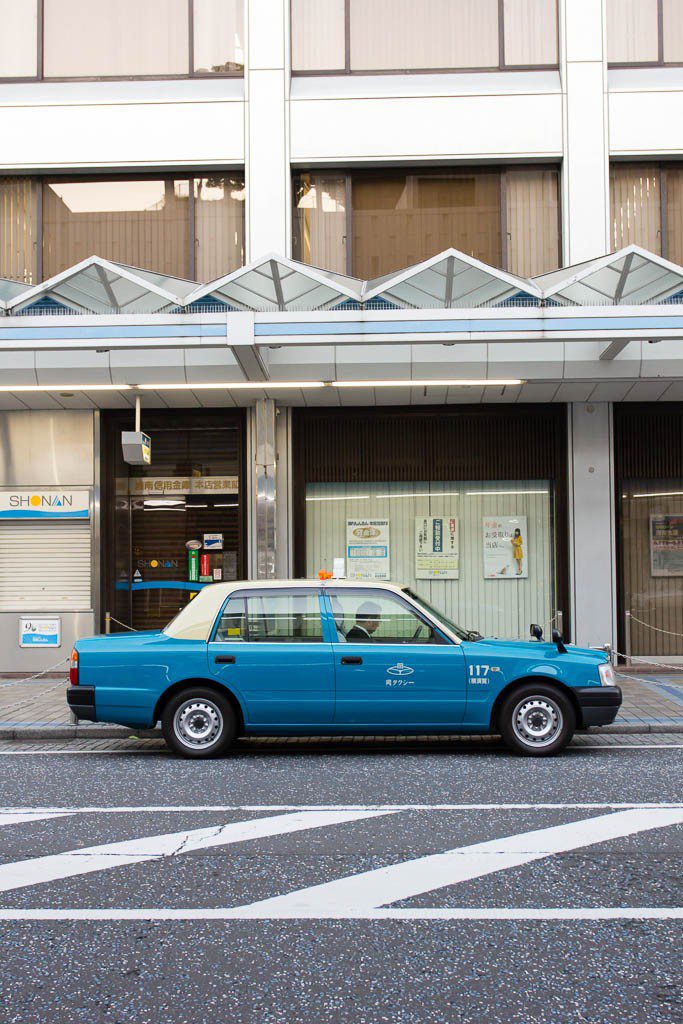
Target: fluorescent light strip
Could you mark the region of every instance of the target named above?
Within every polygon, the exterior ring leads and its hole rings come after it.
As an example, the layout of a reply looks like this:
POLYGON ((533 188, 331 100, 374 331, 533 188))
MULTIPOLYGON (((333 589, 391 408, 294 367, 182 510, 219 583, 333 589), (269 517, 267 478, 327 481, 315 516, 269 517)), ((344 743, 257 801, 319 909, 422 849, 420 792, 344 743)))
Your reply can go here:
POLYGON ((342 495, 320 496, 306 496, 306 502, 335 501, 339 501, 368 500, 372 497, 368 494, 362 495, 342 495))
POLYGON ((69 384, 47 385, 0 385, 0 392, 22 393, 39 392, 50 392, 127 391, 131 390, 148 391, 245 390, 267 391, 301 389, 346 388, 369 388, 444 387, 501 387, 522 385, 526 381, 519 379, 422 379, 418 380, 390 380, 280 381, 257 381, 181 383, 127 384, 69 384))
POLYGON ((110 391, 126 391, 132 389, 132 385, 126 384, 84 384, 35 385, 26 386, 18 385, 0 385, 0 392, 24 393, 29 392, 57 392, 110 391))
POLYGON ((224 507, 233 508, 237 508, 240 503, 214 503, 213 507, 218 508, 224 507))
POLYGON ((374 497, 381 499, 408 498, 423 498, 436 499, 442 497, 460 496, 462 492, 441 492, 437 493, 421 492, 407 492, 402 493, 393 493, 379 494, 374 497))
POLYGON ((466 490, 465 494, 470 498, 476 495, 547 495, 551 493, 546 490, 466 490))
POLYGON ((142 384, 138 385, 139 390, 275 390, 298 389, 343 388, 378 388, 442 386, 463 387, 516 386, 525 383, 520 379, 441 379, 395 380, 336 380, 327 382, 323 381, 252 381, 201 383, 190 384, 174 383, 142 384))
MULTIPOLYGON (((670 491, 666 492, 655 492, 647 493, 633 494, 631 498, 644 498, 667 497, 676 497, 683 496, 683 491, 670 491)), ((627 498, 627 495, 622 496, 627 498)))

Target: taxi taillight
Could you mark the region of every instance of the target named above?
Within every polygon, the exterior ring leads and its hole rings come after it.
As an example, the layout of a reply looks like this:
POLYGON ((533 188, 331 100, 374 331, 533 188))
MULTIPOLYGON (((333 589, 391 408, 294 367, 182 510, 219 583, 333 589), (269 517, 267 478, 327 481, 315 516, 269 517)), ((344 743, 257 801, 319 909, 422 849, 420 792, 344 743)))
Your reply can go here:
POLYGON ((71 653, 69 673, 70 685, 78 685, 79 681, 79 658, 77 650, 74 648, 71 653))

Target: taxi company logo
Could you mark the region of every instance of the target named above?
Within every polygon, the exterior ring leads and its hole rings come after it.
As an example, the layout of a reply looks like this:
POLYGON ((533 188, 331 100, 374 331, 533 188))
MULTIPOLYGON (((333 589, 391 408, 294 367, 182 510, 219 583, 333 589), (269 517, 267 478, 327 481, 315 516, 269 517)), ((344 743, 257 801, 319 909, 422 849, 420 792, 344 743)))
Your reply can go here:
POLYGON ((393 676, 404 677, 412 675, 414 673, 414 669, 400 662, 395 665, 388 668, 387 673, 393 676))
POLYGON ((69 508, 73 506, 73 497, 67 494, 33 494, 29 495, 21 494, 11 494, 9 497, 9 508, 69 508))
POLYGON ((370 526, 365 526, 352 529, 353 535, 364 539, 380 537, 381 532, 378 528, 370 526))

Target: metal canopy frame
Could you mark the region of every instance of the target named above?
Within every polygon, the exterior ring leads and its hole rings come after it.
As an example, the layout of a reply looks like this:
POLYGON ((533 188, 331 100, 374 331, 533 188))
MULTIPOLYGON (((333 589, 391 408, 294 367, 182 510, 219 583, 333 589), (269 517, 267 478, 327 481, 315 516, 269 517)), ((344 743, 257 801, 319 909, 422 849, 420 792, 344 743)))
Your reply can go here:
POLYGON ((24 289, 5 305, 9 313, 17 313, 38 302, 47 299, 81 313, 152 313, 166 311, 179 305, 186 294, 195 287, 195 283, 113 263, 98 256, 91 256, 39 285, 24 289))
POLYGON ((607 305, 642 305, 662 303, 683 290, 683 267, 669 261, 636 245, 632 244, 606 256, 534 278, 544 298, 561 305, 584 306, 607 305))
POLYGON ((360 302, 363 282, 353 278, 307 266, 285 257, 272 253, 223 277, 197 288, 184 298, 182 305, 187 306, 202 299, 213 297, 239 310, 254 311, 286 311, 329 309, 346 301, 360 302))
POLYGON ((363 302, 380 299, 404 308, 468 308, 485 305, 495 305, 522 293, 523 297, 540 300, 541 291, 534 283, 490 266, 454 248, 450 248, 394 275, 386 275, 366 283, 363 293, 363 302))

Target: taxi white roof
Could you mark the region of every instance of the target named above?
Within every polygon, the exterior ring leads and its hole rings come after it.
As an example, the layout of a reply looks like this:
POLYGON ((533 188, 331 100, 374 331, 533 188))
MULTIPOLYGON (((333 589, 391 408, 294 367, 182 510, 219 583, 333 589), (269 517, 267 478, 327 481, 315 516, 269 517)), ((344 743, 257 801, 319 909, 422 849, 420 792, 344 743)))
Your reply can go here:
POLYGON ((403 588, 396 583, 343 580, 295 579, 293 580, 267 580, 235 581, 212 584, 203 588, 197 595, 164 629, 165 635, 177 639, 206 640, 220 608, 228 596, 234 592, 243 590, 312 589, 317 590, 331 586, 376 589, 380 588, 400 594, 403 588))

